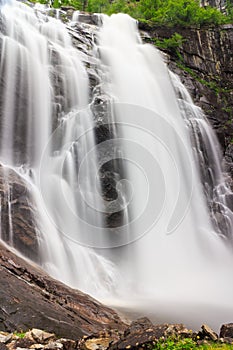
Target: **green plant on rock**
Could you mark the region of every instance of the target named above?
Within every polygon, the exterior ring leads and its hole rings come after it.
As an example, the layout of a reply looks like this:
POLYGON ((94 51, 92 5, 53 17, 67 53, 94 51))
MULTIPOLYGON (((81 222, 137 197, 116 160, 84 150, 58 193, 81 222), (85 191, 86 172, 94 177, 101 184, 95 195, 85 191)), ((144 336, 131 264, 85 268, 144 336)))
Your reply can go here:
POLYGON ((174 33, 171 37, 166 39, 166 38, 162 40, 156 39, 155 40, 155 45, 160 48, 163 49, 174 52, 174 53, 176 52, 178 48, 180 48, 185 40, 182 36, 183 35, 177 34, 179 33, 174 33))
POLYGON ((229 21, 233 22, 233 4, 232 0, 227 0, 226 5, 227 14, 229 21))
POLYGON ((233 350, 233 345, 229 344, 223 344, 218 342, 206 341, 202 344, 198 344, 194 339, 190 338, 187 338, 172 337, 165 339, 161 339, 156 343, 154 347, 153 347, 149 349, 158 350, 233 350))
MULTIPOLYGON (((146 21, 150 23, 172 27, 177 26, 195 26, 197 27, 222 24, 231 22, 233 18, 233 7, 232 0, 227 0, 227 15, 223 14, 215 8, 207 6, 206 8, 200 7, 199 0, 55 0, 50 4, 56 8, 62 6, 72 6, 76 9, 91 12, 100 12, 110 14, 121 12, 126 13, 141 21, 146 21)), ((42 3, 50 3, 50 0, 29 0, 34 2, 38 1, 42 3)))
POLYGON ((110 2, 107 0, 89 0, 87 3, 86 11, 94 13, 98 13, 107 12, 110 6, 110 2))
MULTIPOLYGON (((198 27, 208 25, 216 25, 226 23, 228 20, 228 18, 215 8, 209 6, 205 8, 200 7, 199 0, 140 0, 133 9, 138 11, 130 14, 135 17, 139 19, 144 19, 149 20, 155 23, 164 25, 172 27, 177 26, 188 26, 193 25, 198 27)), ((132 2, 124 2, 128 4, 132 2)))
POLYGON ((196 345, 195 341, 190 338, 178 339, 169 338, 165 340, 159 340, 154 349, 155 350, 189 350, 196 349, 196 345))
POLYGON ((22 339, 24 338, 26 333, 24 332, 19 332, 14 334, 16 335, 16 336, 22 339))

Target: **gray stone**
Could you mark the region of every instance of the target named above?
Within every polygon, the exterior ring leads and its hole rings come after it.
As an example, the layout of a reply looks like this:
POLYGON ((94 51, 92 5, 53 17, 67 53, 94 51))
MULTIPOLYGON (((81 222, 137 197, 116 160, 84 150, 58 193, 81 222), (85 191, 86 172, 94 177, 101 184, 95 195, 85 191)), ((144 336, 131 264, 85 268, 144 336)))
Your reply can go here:
POLYGON ((13 333, 7 334, 7 335, 3 333, 5 332, 1 332, 0 335, 0 343, 2 343, 6 344, 12 339, 13 335, 13 333))
POLYGON ((44 349, 52 350, 54 349, 59 349, 57 350, 62 349, 63 349, 63 344, 57 341, 53 342, 50 342, 46 345, 45 345, 44 349))
POLYGON ((34 339, 39 342, 42 343, 46 342, 47 341, 55 338, 55 334, 46 332, 42 330, 34 328, 34 329, 31 330, 31 333, 34 339))
POLYGON ((43 344, 39 344, 37 343, 32 345, 31 344, 30 349, 43 349, 44 347, 44 345, 43 344))
POLYGON ((204 335, 205 336, 214 341, 217 341, 218 340, 218 336, 208 325, 204 324, 200 327, 202 328, 202 332, 204 335))

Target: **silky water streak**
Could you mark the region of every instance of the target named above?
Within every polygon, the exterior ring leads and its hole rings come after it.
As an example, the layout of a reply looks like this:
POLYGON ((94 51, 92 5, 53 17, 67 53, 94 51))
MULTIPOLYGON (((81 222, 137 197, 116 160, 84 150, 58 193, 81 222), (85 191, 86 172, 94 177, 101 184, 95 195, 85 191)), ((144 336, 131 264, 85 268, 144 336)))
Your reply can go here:
MULTIPOLYGON (((31 193, 37 206, 38 237, 41 255, 40 259, 42 267, 56 278, 93 295, 103 295, 113 288, 116 271, 113 264, 90 248, 79 245, 80 237, 92 234, 94 228, 102 225, 102 214, 96 210, 97 200, 101 203, 101 198, 94 194, 100 192, 100 185, 98 180, 96 155, 89 159, 81 180, 77 170, 83 158, 95 144, 93 117, 89 107, 89 86, 88 75, 79 53, 72 45, 71 38, 65 25, 61 22, 49 16, 44 12, 14 1, 1 6, 1 59, 0 63, 1 77, 1 94, 0 101, 1 123, 1 136, 0 159, 3 164, 13 169, 30 184, 31 193), (90 198, 88 207, 82 199, 82 191, 90 198)), ((13 241, 14 232, 10 232, 10 246, 13 241)), ((10 223, 14 214, 9 212, 10 223)))
MULTIPOLYGON (((230 276, 233 261, 232 246, 232 213, 228 207, 226 198, 230 191, 225 182, 217 150, 208 146, 208 143, 218 146, 213 132, 198 108, 194 106, 187 91, 173 74, 168 71, 160 52, 148 44, 142 44, 135 21, 127 15, 119 14, 110 17, 102 16, 103 25, 99 33, 99 54, 107 72, 104 86, 106 93, 112 95, 115 102, 113 108, 119 136, 124 144, 125 168, 133 195, 128 208, 131 219, 128 228, 130 238, 123 254, 119 254, 120 260, 114 253, 114 259, 123 277, 122 293, 126 296, 119 300, 125 300, 125 307, 132 310, 132 315, 146 313, 155 320, 162 321, 185 322, 190 325, 198 327, 201 322, 207 322, 216 329, 222 321, 230 321, 233 308, 232 298, 233 282, 230 276), (211 196, 206 199, 206 188, 201 180, 201 172, 196 153, 200 153, 197 142, 192 141, 195 130, 192 126, 195 120, 205 128, 207 137, 208 156, 217 163, 212 165, 218 170, 212 173, 213 193, 218 193, 218 188, 222 189, 222 195, 212 195, 221 208, 221 213, 226 220, 227 231, 219 233, 219 226, 212 223, 217 220, 211 218, 209 207, 211 196)), ((203 138, 198 143, 204 142, 205 135, 203 131, 203 138)), ((211 160, 208 165, 211 172, 211 160)), ((121 306, 116 300, 115 305, 121 306)), ((196 141, 198 136, 196 128, 196 141)))

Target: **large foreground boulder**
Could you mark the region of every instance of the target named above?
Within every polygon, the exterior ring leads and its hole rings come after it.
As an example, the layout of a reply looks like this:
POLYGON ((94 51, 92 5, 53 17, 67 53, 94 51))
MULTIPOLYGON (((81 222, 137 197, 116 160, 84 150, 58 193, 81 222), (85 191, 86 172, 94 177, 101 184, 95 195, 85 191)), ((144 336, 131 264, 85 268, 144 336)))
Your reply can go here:
POLYGON ((54 333, 58 336, 66 337, 72 339, 78 339, 84 335, 88 335, 101 330, 112 329, 123 330, 125 325, 114 311, 109 308, 104 306, 89 296, 79 291, 68 287, 50 277, 38 267, 31 265, 15 255, 0 243, 0 331, 24 331, 33 328, 39 328, 54 333))

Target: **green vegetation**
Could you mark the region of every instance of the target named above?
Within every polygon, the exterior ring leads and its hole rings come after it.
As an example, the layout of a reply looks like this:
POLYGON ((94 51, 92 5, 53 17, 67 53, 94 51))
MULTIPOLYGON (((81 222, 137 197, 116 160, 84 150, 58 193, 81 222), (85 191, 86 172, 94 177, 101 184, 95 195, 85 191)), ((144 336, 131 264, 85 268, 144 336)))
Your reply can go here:
POLYGON ((26 333, 22 332, 18 332, 20 333, 15 333, 15 335, 22 339, 24 338, 26 333))
POLYGON ((220 93, 228 93, 232 92, 232 89, 229 89, 220 85, 219 77, 211 78, 213 79, 208 81, 203 79, 194 71, 194 70, 184 65, 183 62, 181 55, 177 55, 179 56, 179 60, 176 62, 178 67, 183 70, 190 74, 191 76, 205 86, 209 88, 214 91, 217 95, 220 93))
POLYGON ((232 0, 227 0, 227 7, 228 17, 230 20, 232 24, 233 21, 233 4, 232 0))
POLYGON ((193 25, 202 26, 204 25, 226 23, 228 19, 216 9, 211 7, 203 8, 199 6, 199 0, 178 0, 174 1, 168 0, 156 0, 158 1, 150 0, 141 0, 138 4, 140 10, 141 18, 144 18, 158 24, 161 24, 169 26, 182 26, 193 25))
MULTIPOLYGON (((78 10, 84 10, 90 12, 100 12, 110 14, 121 12, 126 13, 141 21, 145 21, 152 24, 165 25, 170 27, 179 26, 195 26, 199 27, 209 25, 215 25, 233 22, 233 5, 231 0, 228 0, 227 9, 228 14, 226 16, 216 9, 209 6, 205 8, 199 6, 199 0, 53 0, 53 7, 57 8, 61 6, 71 6, 78 10)), ((34 1, 39 1, 43 3, 49 2, 49 0, 31 0, 34 1)))
POLYGON ((159 340, 153 350, 189 350, 196 349, 197 346, 195 341, 190 338, 178 339, 169 338, 165 340, 159 340))
POLYGON ((162 40, 156 39, 154 41, 155 45, 159 48, 173 52, 173 53, 177 53, 177 49, 180 48, 185 40, 180 34, 176 33, 174 33, 170 38, 166 38, 162 40))
POLYGON ((178 339, 169 338, 164 340, 160 340, 151 348, 154 350, 231 350, 233 349, 233 345, 227 344, 215 343, 211 343, 207 342, 206 344, 198 345, 194 340, 190 338, 178 339))

